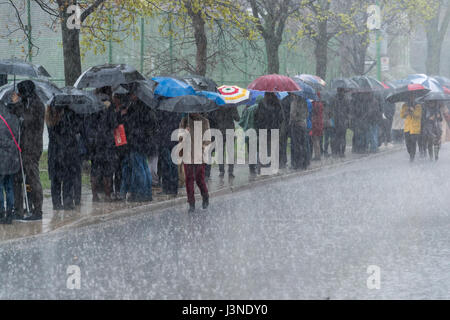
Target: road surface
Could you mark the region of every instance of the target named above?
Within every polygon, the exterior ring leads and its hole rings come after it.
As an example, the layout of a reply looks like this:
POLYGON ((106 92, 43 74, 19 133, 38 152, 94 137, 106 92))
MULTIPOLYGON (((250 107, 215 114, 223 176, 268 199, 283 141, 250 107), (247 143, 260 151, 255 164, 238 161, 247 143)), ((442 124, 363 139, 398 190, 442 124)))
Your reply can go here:
POLYGON ((185 207, 179 207, 39 237, 0 244, 0 298, 21 299, 307 299, 394 299, 450 298, 450 148, 444 145, 440 162, 419 161, 411 165, 405 151, 361 161, 356 163, 218 198, 212 199, 210 209, 189 216, 185 207))

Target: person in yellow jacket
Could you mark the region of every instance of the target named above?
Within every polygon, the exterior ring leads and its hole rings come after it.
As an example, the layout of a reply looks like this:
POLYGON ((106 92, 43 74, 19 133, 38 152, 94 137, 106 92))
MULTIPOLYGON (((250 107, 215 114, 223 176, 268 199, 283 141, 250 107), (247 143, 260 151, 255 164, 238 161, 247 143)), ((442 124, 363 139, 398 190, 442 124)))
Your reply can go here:
POLYGON ((415 158, 418 140, 421 130, 422 106, 419 104, 415 104, 414 99, 411 99, 409 102, 404 104, 401 111, 401 118, 405 119, 404 131, 407 150, 410 156, 410 161, 413 162, 415 158))

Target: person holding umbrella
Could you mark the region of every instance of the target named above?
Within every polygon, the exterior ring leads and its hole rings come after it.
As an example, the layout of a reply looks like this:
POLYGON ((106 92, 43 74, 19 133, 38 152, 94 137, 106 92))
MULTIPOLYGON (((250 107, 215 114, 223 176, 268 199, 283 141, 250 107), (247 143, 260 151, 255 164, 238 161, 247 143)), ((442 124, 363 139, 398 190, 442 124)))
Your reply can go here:
POLYGON ((0 102, 0 224, 11 224, 14 211, 14 192, 13 185, 14 175, 20 171, 20 163, 19 152, 21 152, 17 139, 19 134, 19 119, 8 110, 7 106, 0 102), (6 209, 4 202, 6 196, 6 209))
POLYGON ((410 156, 410 162, 414 162, 416 153, 419 136, 421 131, 422 106, 415 103, 415 97, 411 94, 409 101, 403 105, 401 112, 401 118, 405 119, 405 128, 404 128, 407 150, 410 156))
POLYGON ((112 91, 111 87, 104 87, 95 90, 95 94, 100 101, 104 104, 105 109, 90 116, 88 120, 87 129, 87 141, 91 165, 91 185, 93 202, 100 202, 98 194, 102 186, 105 193, 105 201, 112 202, 112 192, 113 176, 118 164, 118 160, 115 148, 114 134, 114 130, 118 125, 117 117, 111 103, 112 99, 112 91))
MULTIPOLYGON (((17 84, 18 93, 14 93, 12 97, 12 112, 18 117, 23 119, 19 135, 20 145, 22 152, 22 157, 24 173, 26 177, 27 193, 31 194, 31 205, 26 209, 31 209, 31 215, 24 218, 27 221, 31 221, 42 220, 43 192, 39 172, 39 162, 43 149, 43 136, 45 112, 45 107, 37 95, 34 82, 29 80, 25 80, 17 84)), ((23 215, 23 188, 24 178, 22 174, 16 174, 14 181, 15 209, 15 219, 21 219, 23 215)))
POLYGON ((75 207, 75 183, 77 176, 81 171, 81 159, 79 151, 79 143, 77 139, 77 134, 80 134, 81 128, 80 120, 73 111, 69 109, 69 106, 64 106, 51 104, 47 107, 46 116, 46 122, 48 129, 49 140, 48 153, 48 170, 51 183, 51 191, 53 210, 73 210, 75 207))

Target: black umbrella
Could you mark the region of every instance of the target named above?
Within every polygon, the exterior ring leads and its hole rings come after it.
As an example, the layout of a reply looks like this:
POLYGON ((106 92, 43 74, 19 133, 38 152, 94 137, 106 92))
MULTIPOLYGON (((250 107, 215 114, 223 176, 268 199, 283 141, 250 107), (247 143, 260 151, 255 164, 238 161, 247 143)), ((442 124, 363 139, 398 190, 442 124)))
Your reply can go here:
POLYGON ((415 100, 425 95, 430 92, 430 90, 419 84, 408 84, 410 85, 403 86, 398 88, 394 90, 394 92, 389 95, 386 99, 389 103, 406 102, 408 102, 411 98, 415 100))
POLYGON ((14 59, 7 59, 5 60, 0 60, 0 74, 8 74, 16 76, 22 76, 36 78, 48 78, 52 76, 48 72, 43 66, 34 64, 20 60, 14 59))
POLYGON ((356 82, 359 86, 359 87, 363 89, 378 90, 383 90, 388 89, 385 85, 376 79, 369 76, 356 76, 358 77, 353 77, 352 80, 356 82))
POLYGON ((148 80, 139 80, 141 81, 136 81, 126 85, 121 85, 124 87, 131 93, 133 94, 146 105, 152 109, 156 109, 158 105, 158 101, 154 96, 154 92, 157 85, 156 81, 148 80))
POLYGON ((99 88, 108 86, 113 87, 117 86, 121 84, 129 84, 129 83, 141 80, 145 80, 144 76, 140 74, 137 70, 130 66, 125 64, 104 64, 106 65, 95 66, 90 68, 81 74, 73 86, 78 89, 89 88, 99 88))
POLYGON ((192 86, 196 91, 202 91, 219 92, 217 83, 215 82, 211 79, 203 76, 195 75, 185 75, 187 76, 182 76, 177 78, 180 79, 192 86))
POLYGON ((185 95, 187 96, 183 96, 172 98, 165 98, 160 101, 158 108, 160 110, 173 112, 184 113, 206 113, 211 112, 216 110, 220 107, 212 101, 202 96, 185 95))
POLYGON ((341 88, 346 89, 350 91, 354 90, 359 89, 359 86, 354 80, 346 78, 341 78, 339 79, 335 79, 331 81, 331 89, 336 89, 341 88))
MULTIPOLYGON (((36 94, 44 104, 48 104, 48 101, 56 94, 62 93, 61 91, 56 85, 49 81, 40 79, 34 80, 23 80, 26 81, 32 81, 35 85, 36 94)), ((0 101, 6 104, 11 103, 11 96, 15 90, 15 84, 9 84, 4 86, 0 87, 0 101)))
POLYGON ((420 98, 419 101, 450 101, 450 95, 448 94, 443 93, 439 92, 431 92, 426 95, 420 98))
POLYGON ((62 92, 55 95, 53 97, 49 102, 49 104, 55 107, 67 107, 73 111, 78 114, 90 114, 98 112, 104 109, 106 107, 99 98, 92 92, 79 90, 75 88, 71 87, 66 87, 61 90, 62 92))

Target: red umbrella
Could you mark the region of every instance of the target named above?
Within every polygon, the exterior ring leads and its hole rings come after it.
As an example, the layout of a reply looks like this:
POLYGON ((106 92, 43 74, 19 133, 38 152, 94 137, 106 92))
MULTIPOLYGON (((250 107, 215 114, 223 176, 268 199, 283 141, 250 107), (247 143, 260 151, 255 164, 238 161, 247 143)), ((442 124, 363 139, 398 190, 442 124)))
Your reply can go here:
POLYGON ((252 90, 270 92, 297 92, 303 90, 295 83, 296 82, 289 77, 275 74, 271 75, 266 75, 258 78, 251 83, 248 87, 248 89, 252 90))

